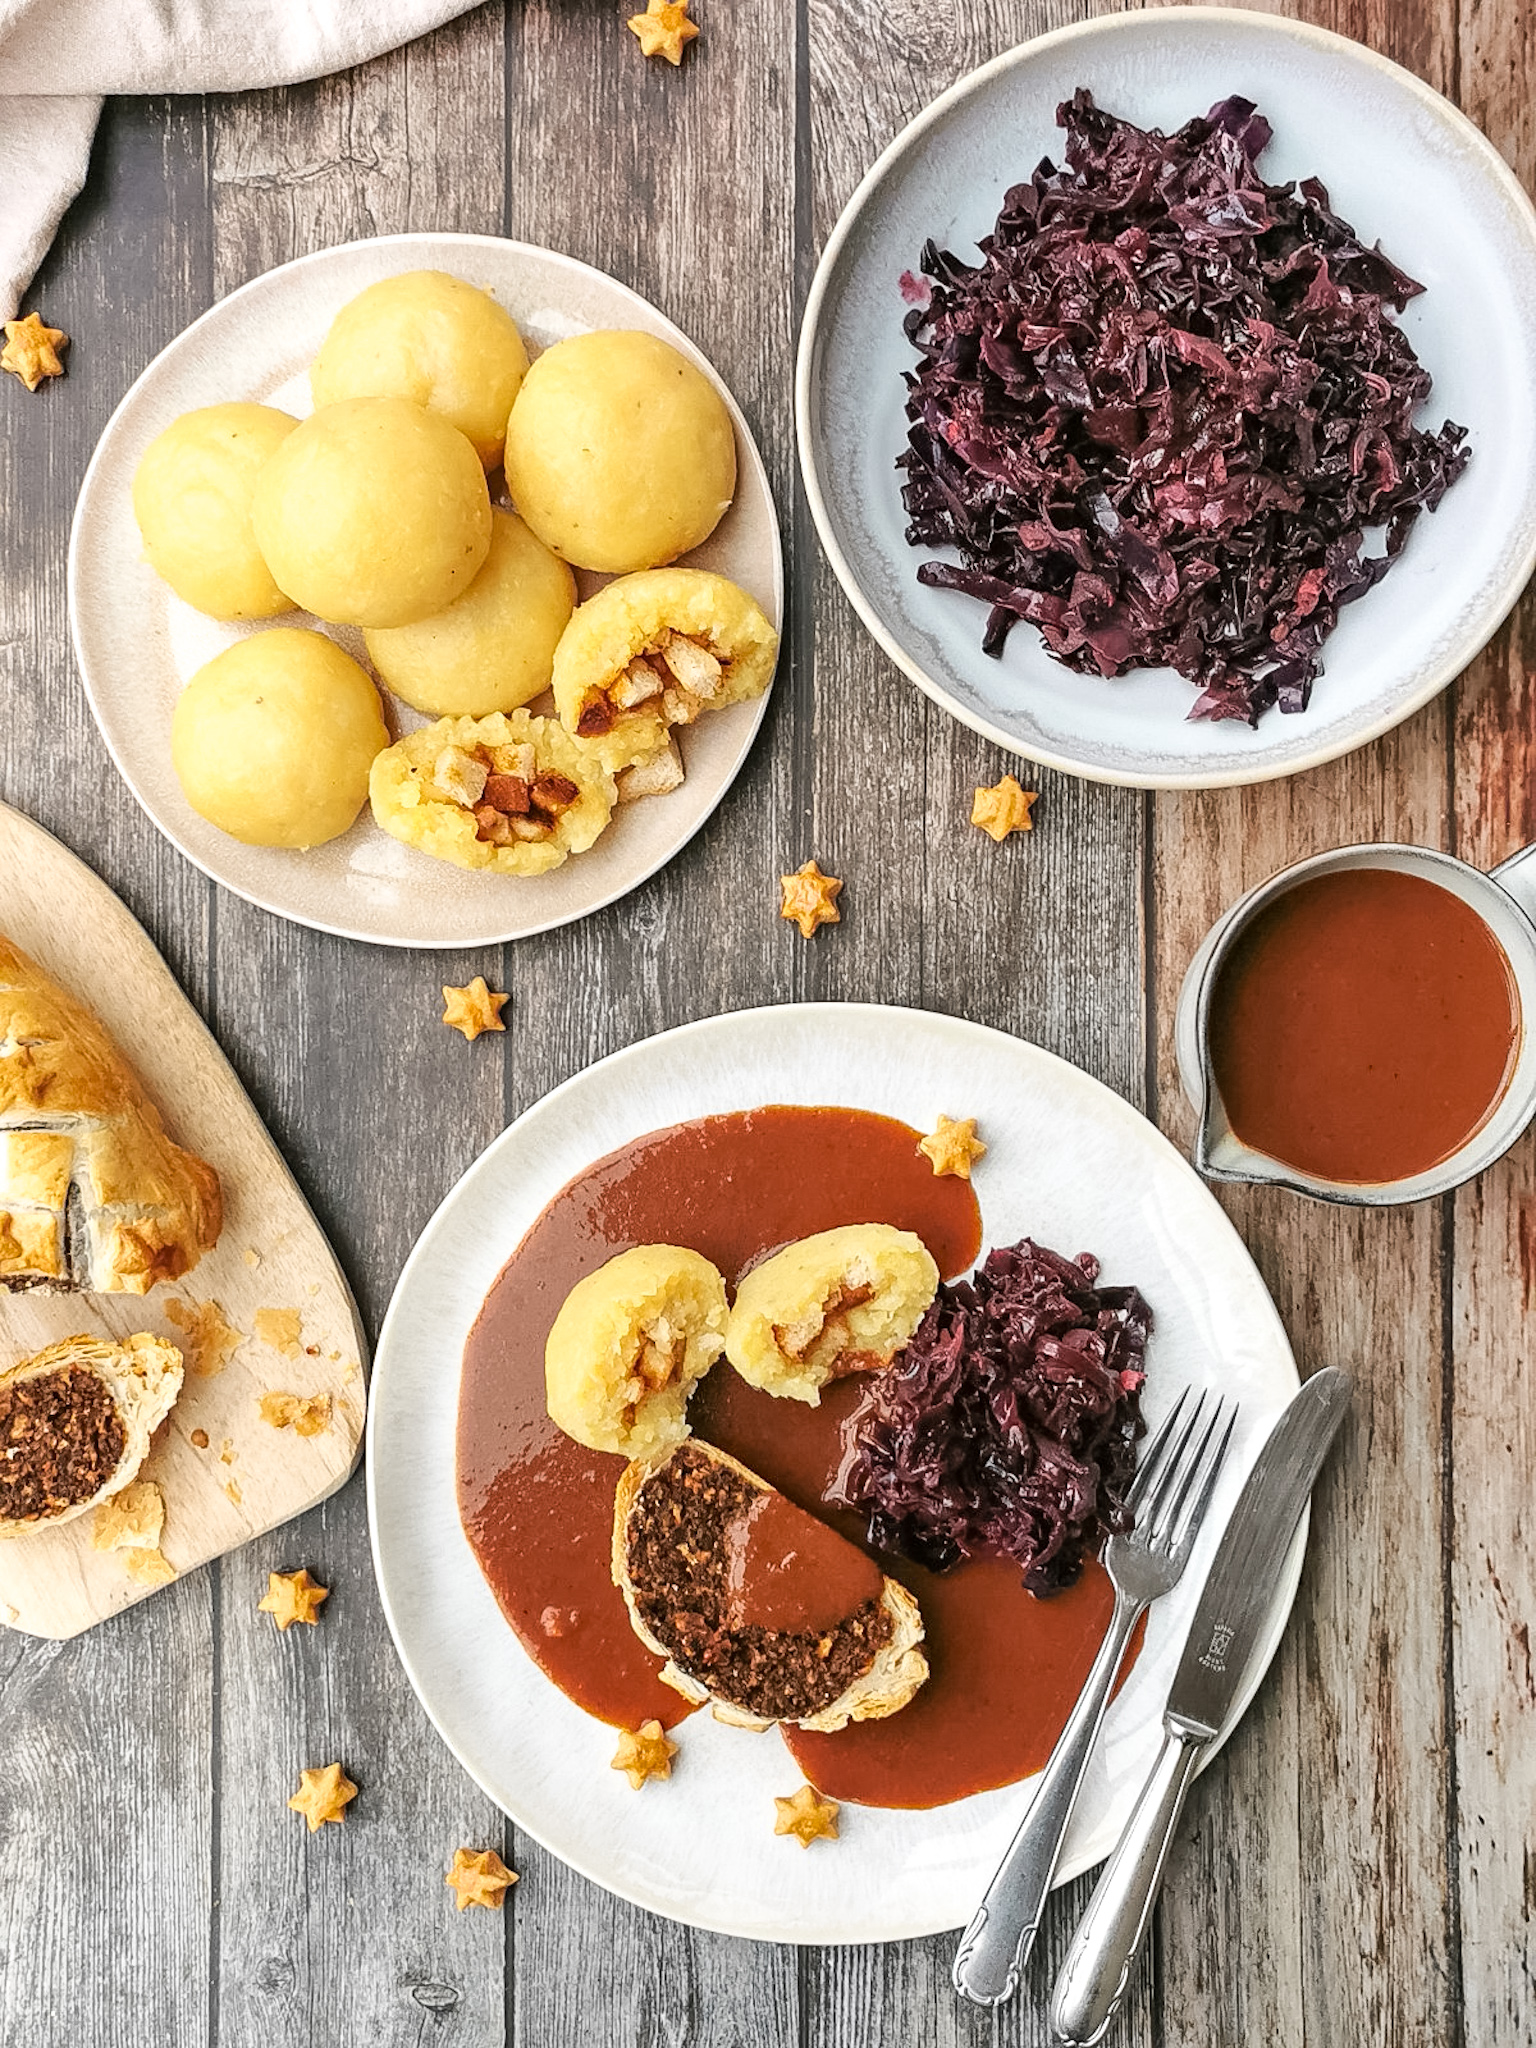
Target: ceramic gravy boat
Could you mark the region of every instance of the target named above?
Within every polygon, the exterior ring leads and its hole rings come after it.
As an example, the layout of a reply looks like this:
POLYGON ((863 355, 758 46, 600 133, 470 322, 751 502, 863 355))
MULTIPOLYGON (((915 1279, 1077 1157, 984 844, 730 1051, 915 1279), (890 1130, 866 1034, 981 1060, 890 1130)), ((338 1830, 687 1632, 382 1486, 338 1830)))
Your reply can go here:
POLYGON ((1176 1017, 1176 1049, 1181 1081, 1200 1118, 1193 1153, 1198 1172, 1214 1181, 1273 1183, 1314 1198, 1361 1207, 1382 1207, 1428 1199, 1445 1193, 1482 1172, 1514 1144, 1536 1115, 1536 845, 1525 848, 1488 874, 1444 853, 1410 845, 1378 843, 1336 849, 1290 865, 1240 899, 1208 933, 1184 977, 1176 1017), (1520 1033, 1506 1090, 1482 1125, 1456 1151, 1430 1169, 1408 1178, 1378 1183, 1347 1183, 1312 1176, 1247 1146, 1233 1133, 1214 1077, 1209 1042, 1210 1006, 1218 975, 1237 938, 1264 907, 1305 880, 1342 869, 1394 869, 1435 883, 1458 897, 1480 916, 1504 950, 1519 998, 1520 1033))

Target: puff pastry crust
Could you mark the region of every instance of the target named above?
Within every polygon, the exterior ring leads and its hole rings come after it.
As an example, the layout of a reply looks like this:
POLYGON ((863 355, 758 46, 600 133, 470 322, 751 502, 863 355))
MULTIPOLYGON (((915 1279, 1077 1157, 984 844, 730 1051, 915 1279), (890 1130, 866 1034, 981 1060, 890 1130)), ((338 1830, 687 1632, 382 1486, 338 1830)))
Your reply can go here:
POLYGON ((0 1290, 38 1288, 144 1295, 158 1282, 178 1280, 217 1242, 223 1217, 218 1176, 209 1164, 174 1144, 141 1084, 97 1018, 9 941, 0 936, 0 1290))
POLYGON ((6 1463, 0 1494, 0 1540, 78 1519, 132 1481, 149 1453, 153 1432, 167 1416, 183 1385, 183 1360, 178 1348, 147 1333, 136 1333, 117 1343, 77 1335, 0 1373, 0 1435, 6 1463), (89 1425, 82 1427, 82 1410, 89 1411, 89 1425))

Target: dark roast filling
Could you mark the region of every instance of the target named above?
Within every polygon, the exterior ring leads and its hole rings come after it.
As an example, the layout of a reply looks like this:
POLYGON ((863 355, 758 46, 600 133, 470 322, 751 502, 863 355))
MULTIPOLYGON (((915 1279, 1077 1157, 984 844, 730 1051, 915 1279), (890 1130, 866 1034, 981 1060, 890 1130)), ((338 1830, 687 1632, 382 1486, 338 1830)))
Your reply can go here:
POLYGON ((44 1520, 58 1515, 94 1494, 120 1462, 126 1439, 125 1428, 106 1385, 85 1368, 72 1365, 0 1388, 0 1517, 10 1520, 44 1520))
POLYGON ((647 1627, 685 1673, 702 1683, 715 1697, 769 1719, 802 1719, 826 1708, 869 1669, 892 1633, 891 1618, 879 1599, 870 1599, 830 1630, 783 1632, 727 1621, 730 1531, 746 1514, 760 1490, 686 1443, 644 1485, 626 1526, 627 1559, 636 1606, 647 1627))

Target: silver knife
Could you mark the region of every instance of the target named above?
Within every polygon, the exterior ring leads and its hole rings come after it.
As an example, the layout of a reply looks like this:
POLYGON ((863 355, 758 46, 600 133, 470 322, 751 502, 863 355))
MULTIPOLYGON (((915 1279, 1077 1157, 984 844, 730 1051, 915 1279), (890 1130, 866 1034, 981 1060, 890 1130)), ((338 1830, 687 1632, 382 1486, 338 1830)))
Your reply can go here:
POLYGON ((1049 2012, 1058 2039, 1087 2048, 1101 2040, 1124 1996, 1148 1923, 1187 1790, 1203 1752, 1218 1737, 1265 1625, 1293 1533, 1353 1392, 1350 1377, 1334 1367, 1316 1372, 1291 1402, 1260 1452, 1225 1529, 1202 1593, 1164 1711, 1164 1748, 1103 1872, 1056 1981, 1049 2012))

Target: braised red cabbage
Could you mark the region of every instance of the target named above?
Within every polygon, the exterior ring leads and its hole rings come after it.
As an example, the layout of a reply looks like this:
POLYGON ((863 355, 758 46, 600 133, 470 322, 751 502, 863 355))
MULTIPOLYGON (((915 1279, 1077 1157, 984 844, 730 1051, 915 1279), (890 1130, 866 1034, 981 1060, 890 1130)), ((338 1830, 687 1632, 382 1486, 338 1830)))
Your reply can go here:
POLYGON ((1045 158, 1030 180, 1010 190, 976 268, 928 242, 920 258, 932 295, 904 317, 923 362, 908 378, 909 447, 898 460, 912 545, 954 547, 961 562, 924 561, 919 581, 967 593, 990 607, 982 647, 996 657, 1018 619, 1036 624, 1050 653, 1073 670, 1113 677, 1140 666, 1169 664, 1200 689, 1190 717, 1256 721, 1268 707, 1303 711, 1340 606, 1366 593, 1396 560, 1421 509, 1433 510, 1465 467, 1464 428, 1414 426, 1432 382, 1392 314, 1423 289, 1335 214, 1319 180, 1269 186, 1254 167, 1272 132, 1251 102, 1233 96, 1169 137, 1111 116, 1083 89, 1057 110, 1067 138, 1063 168, 1045 158))
POLYGON ((1139 1404, 1151 1310, 1134 1287, 1098 1288, 1099 1262, 1087 1253, 1070 1260, 1028 1239, 990 1253, 972 1280, 943 1285, 903 1355, 872 1379, 844 1427, 844 1454, 829 1500, 867 1513, 871 1543, 942 1572, 975 1552, 1001 1553, 1020 1564, 1027 1589, 1043 1595, 1071 1585, 1105 1534, 1131 1526, 1126 1499, 1144 1426, 1139 1404))

